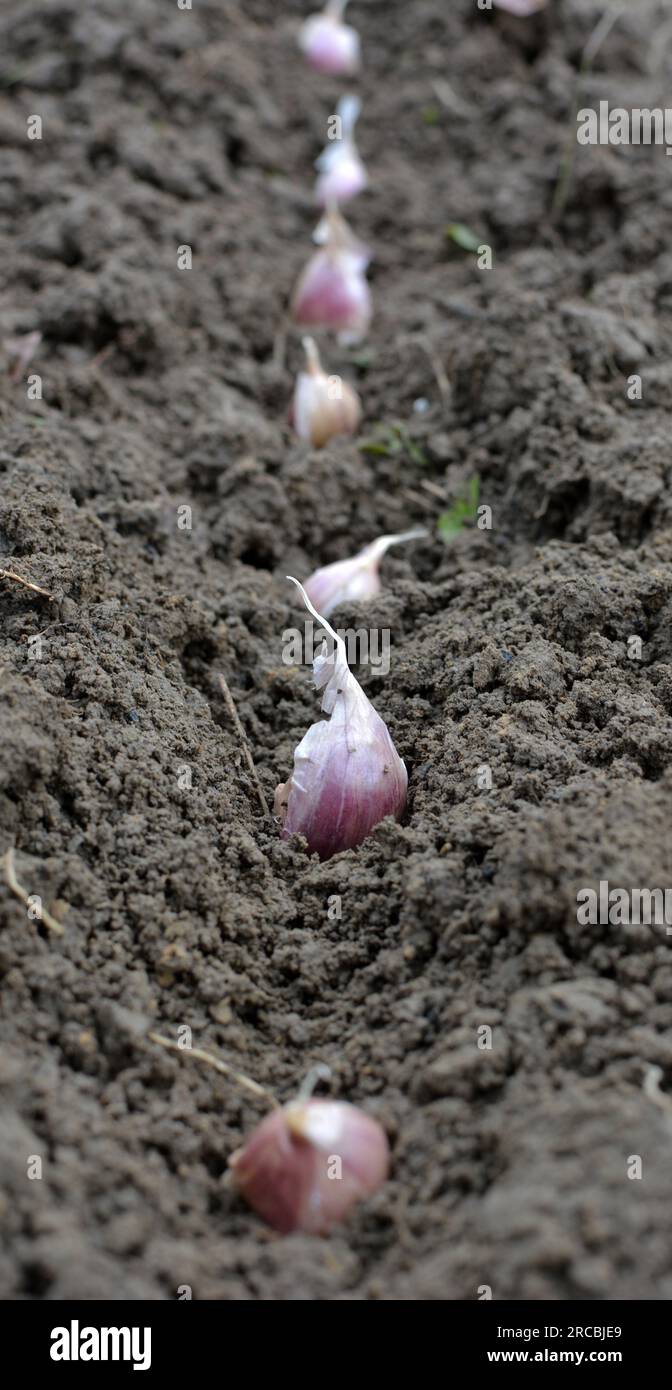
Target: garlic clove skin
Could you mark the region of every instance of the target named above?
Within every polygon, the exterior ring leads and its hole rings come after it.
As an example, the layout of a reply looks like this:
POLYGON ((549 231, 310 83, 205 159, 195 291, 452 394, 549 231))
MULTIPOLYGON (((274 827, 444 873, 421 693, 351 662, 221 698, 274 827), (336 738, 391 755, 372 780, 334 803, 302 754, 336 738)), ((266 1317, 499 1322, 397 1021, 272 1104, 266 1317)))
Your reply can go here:
POLYGON ((361 51, 359 36, 355 29, 343 22, 342 16, 348 0, 329 0, 323 12, 310 16, 302 26, 299 36, 299 45, 311 66, 320 73, 334 75, 346 75, 356 73, 360 67, 361 51))
POLYGON ((368 250, 355 236, 335 207, 331 206, 316 230, 314 238, 320 245, 304 269, 293 292, 290 308, 295 322, 300 325, 335 330, 341 343, 357 343, 367 333, 372 314, 371 294, 365 274, 370 257, 368 250))
POLYGON ((312 338, 306 337, 303 341, 306 358, 306 369, 298 374, 289 420, 298 436, 316 448, 322 447, 332 438, 339 435, 350 435, 356 433, 361 417, 361 406, 358 395, 352 387, 338 377, 330 377, 322 368, 317 348, 312 338))
POLYGON ((356 1202, 373 1194, 386 1179, 389 1168, 389 1149, 384 1131, 378 1123, 350 1103, 324 1099, 297 1100, 267 1116, 255 1130, 245 1146, 230 1160, 236 1187, 251 1207, 273 1228, 284 1234, 296 1231, 323 1236, 345 1218, 356 1202))
POLYGON ((375 597, 382 588, 379 573, 380 560, 391 546, 426 537, 428 533, 423 527, 408 532, 380 537, 365 547, 352 558, 334 563, 316 570, 305 583, 304 588, 314 607, 326 618, 343 602, 353 603, 375 597))
POLYGON ((275 789, 275 812, 283 819, 282 837, 303 834, 310 850, 324 860, 344 850, 357 847, 377 824, 390 814, 398 820, 405 809, 408 780, 405 764, 396 751, 387 727, 348 668, 345 644, 316 609, 297 580, 293 580, 303 597, 307 608, 327 632, 334 646, 328 653, 326 641, 313 664, 316 687, 323 691, 322 708, 332 718, 313 724, 295 750, 293 770, 287 782, 275 789))

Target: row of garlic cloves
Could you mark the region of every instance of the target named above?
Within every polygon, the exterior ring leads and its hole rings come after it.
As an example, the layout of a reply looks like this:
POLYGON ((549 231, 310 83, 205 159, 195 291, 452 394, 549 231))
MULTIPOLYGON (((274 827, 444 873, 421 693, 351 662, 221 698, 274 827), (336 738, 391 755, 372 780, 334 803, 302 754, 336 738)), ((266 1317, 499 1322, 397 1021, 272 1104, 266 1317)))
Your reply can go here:
MULTIPOLYGON (((355 142, 355 125, 361 109, 358 97, 348 94, 339 100, 336 115, 336 138, 330 139, 315 163, 318 173, 314 198, 325 212, 313 235, 317 247, 300 276, 292 296, 290 310, 295 323, 304 329, 333 331, 343 345, 356 344, 367 334, 372 314, 371 295, 366 273, 371 257, 370 249, 355 236, 339 209, 368 186, 368 175, 355 142)), ((304 338, 306 368, 298 374, 289 420, 299 438, 319 449, 335 436, 355 434, 361 418, 361 404, 354 387, 323 370, 313 338, 304 338)), ((310 16, 302 27, 298 41, 310 65, 319 72, 332 75, 353 75, 361 66, 361 47, 357 31, 343 20, 347 0, 328 0, 323 12, 310 16)))

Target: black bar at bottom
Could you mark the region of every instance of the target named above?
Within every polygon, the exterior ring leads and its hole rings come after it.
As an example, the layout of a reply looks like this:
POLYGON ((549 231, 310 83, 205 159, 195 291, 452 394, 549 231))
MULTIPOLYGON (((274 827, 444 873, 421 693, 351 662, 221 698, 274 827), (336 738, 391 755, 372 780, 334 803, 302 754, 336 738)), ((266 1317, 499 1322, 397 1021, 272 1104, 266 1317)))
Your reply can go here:
POLYGON ((359 1378, 369 1362, 378 1381, 389 1357, 398 1371, 400 1353, 423 1363, 431 1354, 449 1377, 456 1372, 478 1375, 558 1366, 586 1372, 605 1367, 611 1373, 626 1370, 631 1377, 655 1359, 665 1364, 663 1337, 668 1318, 667 1303, 582 1302, 578 1303, 501 1302, 433 1303, 420 1315, 405 1317, 410 1304, 395 1305, 394 1323, 389 1322, 389 1304, 372 1301, 354 1309, 355 1323, 350 1323, 350 1304, 340 1300, 335 1310, 322 1312, 312 1305, 309 1318, 302 1318, 288 1302, 257 1308, 253 1299, 233 1310, 229 1304, 179 1300, 153 1303, 119 1303, 26 1301, 0 1304, 3 1362, 18 1361, 23 1375, 34 1370, 42 1384, 64 1384, 64 1377, 89 1378, 92 1385, 129 1376, 174 1384, 177 1376, 189 1376, 190 1385, 216 1374, 224 1385, 240 1378, 242 1359, 253 1376, 279 1357, 282 1376, 309 1373, 314 1379, 319 1365, 326 1365, 327 1379, 333 1379, 337 1359, 356 1353, 359 1378))

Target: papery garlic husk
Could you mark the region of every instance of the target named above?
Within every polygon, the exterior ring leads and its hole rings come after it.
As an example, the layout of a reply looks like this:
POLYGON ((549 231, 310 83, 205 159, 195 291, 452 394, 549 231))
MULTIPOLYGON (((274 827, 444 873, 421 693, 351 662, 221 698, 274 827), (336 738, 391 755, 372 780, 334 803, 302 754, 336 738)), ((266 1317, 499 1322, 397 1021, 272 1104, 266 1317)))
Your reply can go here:
POLYGON ((323 447, 333 436, 354 434, 361 418, 361 407, 358 395, 350 385, 337 376, 329 376, 322 368, 318 351, 312 338, 307 337, 302 340, 306 356, 306 369, 298 374, 290 414, 290 422, 299 438, 307 441, 315 448, 323 447))
POLYGON ((391 546, 426 537, 428 533, 423 527, 403 533, 383 536, 368 545, 352 558, 332 563, 315 571, 304 584, 305 591, 315 608, 325 617, 329 617, 332 611, 343 602, 356 602, 374 597, 381 589, 379 566, 381 558, 391 546))
POLYGON ((365 336, 370 323, 372 311, 370 290, 365 274, 370 258, 368 248, 355 237, 347 223, 335 206, 331 206, 314 233, 314 238, 320 245, 320 249, 314 253, 297 282, 291 301, 291 312, 296 324, 334 330, 343 344, 355 343, 365 336))
POLYGON ((311 66, 320 73, 343 75, 355 73, 360 67, 361 53, 359 35, 355 29, 343 22, 342 17, 348 0, 329 0, 323 12, 310 16, 302 26, 299 36, 299 45, 311 66))
POLYGON ((315 852, 324 860, 344 850, 357 847, 377 824, 390 815, 400 819, 406 803, 408 778, 405 764, 397 753, 388 730, 348 667, 345 644, 313 605, 301 585, 294 579, 307 607, 334 643, 330 651, 325 643, 313 663, 315 687, 323 691, 322 708, 332 718, 313 724, 295 750, 293 770, 287 782, 276 788, 274 810, 283 820, 283 839, 299 833, 305 837, 310 853, 315 852))
POLYGON ((355 1203, 373 1194, 386 1179, 389 1166, 389 1150, 385 1132, 377 1122, 350 1103, 323 1099, 297 1100, 269 1114, 254 1131, 245 1146, 230 1160, 236 1187, 252 1208, 274 1229, 285 1234, 296 1231, 323 1236, 345 1217, 355 1203))
POLYGON ((334 203, 341 204, 350 200, 368 186, 368 176, 354 141, 354 129, 361 107, 358 97, 349 95, 342 97, 337 106, 337 114, 341 123, 341 138, 329 142, 315 163, 319 173, 315 191, 316 201, 325 208, 334 203))

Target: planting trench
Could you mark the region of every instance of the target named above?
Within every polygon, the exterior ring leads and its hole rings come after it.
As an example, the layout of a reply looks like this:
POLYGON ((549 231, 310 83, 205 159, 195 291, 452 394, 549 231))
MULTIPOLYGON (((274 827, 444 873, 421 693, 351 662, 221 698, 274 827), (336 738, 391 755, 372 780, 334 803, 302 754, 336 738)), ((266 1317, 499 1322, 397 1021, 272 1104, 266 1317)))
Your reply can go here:
MULTIPOLYGON (((471 1299, 487 1283, 498 1298, 663 1298, 672 1295, 669 1119, 651 1077, 668 1089, 672 1059, 672 963, 665 929, 577 922, 577 890, 671 885, 672 636, 670 164, 659 147, 577 147, 563 208, 551 217, 561 161, 571 139, 576 72, 602 7, 587 0, 560 0, 528 22, 436 0, 352 2, 365 53, 359 143, 374 182, 352 207, 351 222, 373 248, 374 323, 364 348, 329 348, 329 366, 356 381, 366 409, 362 436, 313 452, 290 436, 285 413, 300 355, 297 332, 282 340, 286 300, 310 249, 312 167, 341 84, 308 71, 294 43, 304 4, 136 1, 19 0, 3 10, 0 80, 0 338, 40 330, 43 338, 27 370, 43 376, 43 399, 27 401, 24 377, 0 376, 0 564, 49 591, 53 601, 2 578, 0 851, 14 843, 18 878, 64 925, 62 937, 36 926, 9 888, 1 887, 0 1290, 5 1297, 170 1298, 187 1283, 198 1299, 471 1299), (268 800, 319 707, 306 670, 282 664, 282 633, 302 619, 286 574, 302 576, 388 532, 435 523, 476 477, 493 526, 389 552, 379 599, 335 614, 338 625, 390 629, 390 674, 358 673, 409 768, 409 805, 402 824, 383 823, 358 850, 319 864, 263 815, 216 677, 227 678, 268 800), (145 1034, 187 1024, 196 1040, 286 1099, 316 1060, 332 1067, 331 1093, 353 1100, 385 1125, 394 1152, 391 1180, 327 1240, 272 1235, 227 1185, 227 1160, 261 1112, 222 1078, 152 1046, 145 1034), (494 249, 489 272, 445 233, 457 221, 494 249), (26 1181, 27 1155, 43 1157, 42 1182, 26 1181), (43 140, 26 140, 29 114, 43 116, 43 140), (193 247, 193 270, 177 271, 177 246, 193 247), (629 1156, 642 1157, 642 1180, 627 1178, 629 1156), (177 526, 177 507, 192 507, 191 530, 177 526), (642 400, 627 398, 631 376, 642 376, 642 400), (488 764, 493 788, 478 786, 477 769, 488 764)), ((663 107, 672 59, 668 6, 640 0, 604 40, 579 101, 663 107)))

